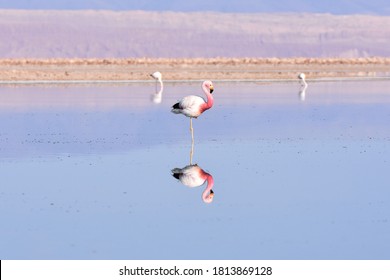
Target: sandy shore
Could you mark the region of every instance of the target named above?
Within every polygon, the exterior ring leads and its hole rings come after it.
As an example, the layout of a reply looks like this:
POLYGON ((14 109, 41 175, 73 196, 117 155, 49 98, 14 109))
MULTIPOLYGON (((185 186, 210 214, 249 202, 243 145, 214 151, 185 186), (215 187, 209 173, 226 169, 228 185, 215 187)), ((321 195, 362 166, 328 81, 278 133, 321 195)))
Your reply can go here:
POLYGON ((163 59, 142 58, 138 59, 0 59, 0 81, 79 81, 88 80, 101 81, 105 80, 114 81, 139 80, 148 80, 152 78, 148 75, 155 71, 163 72, 163 80, 200 80, 204 79, 217 80, 251 80, 274 79, 295 79, 300 72, 305 72, 308 79, 327 78, 379 77, 390 76, 390 58, 369 58, 347 59, 331 58, 327 59, 317 58, 299 58, 289 59, 267 58, 232 58, 192 59, 163 59))

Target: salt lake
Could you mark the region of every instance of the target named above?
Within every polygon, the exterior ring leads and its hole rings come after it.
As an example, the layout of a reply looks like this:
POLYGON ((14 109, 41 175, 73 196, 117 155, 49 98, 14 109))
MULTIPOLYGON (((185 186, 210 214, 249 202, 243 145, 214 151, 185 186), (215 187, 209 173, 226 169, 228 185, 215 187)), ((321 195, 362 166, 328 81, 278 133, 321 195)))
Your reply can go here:
POLYGON ((214 107, 193 121, 195 138, 192 162, 190 158, 191 140, 188 118, 170 113, 170 107, 181 98, 190 94, 202 95, 200 82, 184 83, 166 83, 162 96, 156 99, 154 84, 27 86, 0 86, 0 259, 390 259, 390 81, 335 81, 310 83, 303 94, 298 83, 230 83, 214 81, 214 107), (205 204, 201 196, 210 181, 192 189, 171 175, 173 169, 186 167, 195 164, 213 178, 213 201, 205 204))

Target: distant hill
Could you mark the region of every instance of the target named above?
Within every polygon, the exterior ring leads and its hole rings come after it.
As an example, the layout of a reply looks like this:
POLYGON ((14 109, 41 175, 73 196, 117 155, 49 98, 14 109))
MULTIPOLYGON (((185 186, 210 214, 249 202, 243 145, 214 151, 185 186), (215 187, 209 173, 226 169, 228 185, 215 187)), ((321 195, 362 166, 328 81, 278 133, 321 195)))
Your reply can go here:
POLYGON ((66 10, 92 9, 115 10, 136 10, 159 11, 210 11, 236 13, 277 13, 286 12, 309 13, 353 14, 365 14, 390 15, 390 2, 387 0, 329 0, 325 1, 299 0, 292 1, 288 0, 268 1, 270 0, 199 0, 193 1, 171 0, 85 0, 17 0, 0 0, 0 9, 55 9, 66 10))
POLYGON ((185 13, 181 12, 113 11, 94 11, 90 10, 70 11, 51 11, 0 10, 0 58, 48 58, 57 57, 70 58, 74 57, 89 58, 156 57, 331 57, 351 57, 390 56, 390 17, 367 15, 345 15, 341 16, 326 14, 235 14, 208 12, 185 13))

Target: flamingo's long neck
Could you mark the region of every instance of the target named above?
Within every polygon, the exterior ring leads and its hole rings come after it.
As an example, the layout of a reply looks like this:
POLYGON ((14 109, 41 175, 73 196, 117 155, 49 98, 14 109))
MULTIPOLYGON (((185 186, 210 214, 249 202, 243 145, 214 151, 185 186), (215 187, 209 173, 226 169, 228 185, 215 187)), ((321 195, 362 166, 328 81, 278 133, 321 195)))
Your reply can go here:
POLYGON ((159 93, 162 93, 163 89, 163 83, 161 79, 158 79, 158 80, 160 83, 160 89, 159 93))
POLYGON ((213 200, 209 197, 210 195, 210 190, 212 190, 214 184, 214 180, 212 176, 210 174, 206 173, 205 174, 207 183, 207 187, 205 189, 202 194, 202 198, 204 202, 209 203, 213 200))
POLYGON ((202 86, 202 88, 207 98, 206 104, 205 102, 201 108, 201 112, 205 112, 203 111, 210 109, 213 105, 214 101, 213 99, 213 95, 209 92, 211 91, 204 86, 202 86))

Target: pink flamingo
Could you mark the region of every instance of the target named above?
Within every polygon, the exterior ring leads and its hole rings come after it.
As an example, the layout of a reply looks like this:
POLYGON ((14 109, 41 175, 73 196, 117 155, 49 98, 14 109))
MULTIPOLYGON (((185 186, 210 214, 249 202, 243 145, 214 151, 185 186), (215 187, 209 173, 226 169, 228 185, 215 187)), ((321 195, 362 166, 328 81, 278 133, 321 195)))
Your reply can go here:
POLYGON ((183 185, 190 187, 197 187, 203 185, 207 180, 207 185, 205 189, 202 194, 202 198, 203 202, 207 203, 211 203, 214 197, 214 193, 212 189, 214 184, 214 180, 211 174, 207 173, 196 164, 192 165, 189 165, 183 168, 174 168, 172 171, 172 176, 179 180, 183 185))
POLYGON ((214 102, 213 98, 212 93, 214 89, 211 81, 203 81, 202 88, 207 98, 207 100, 199 96, 191 95, 187 96, 182 99, 177 103, 172 106, 172 112, 176 114, 182 114, 190 118, 190 129, 192 137, 192 142, 194 141, 193 132, 192 122, 192 118, 196 118, 200 116, 203 112, 211 108, 214 102))

